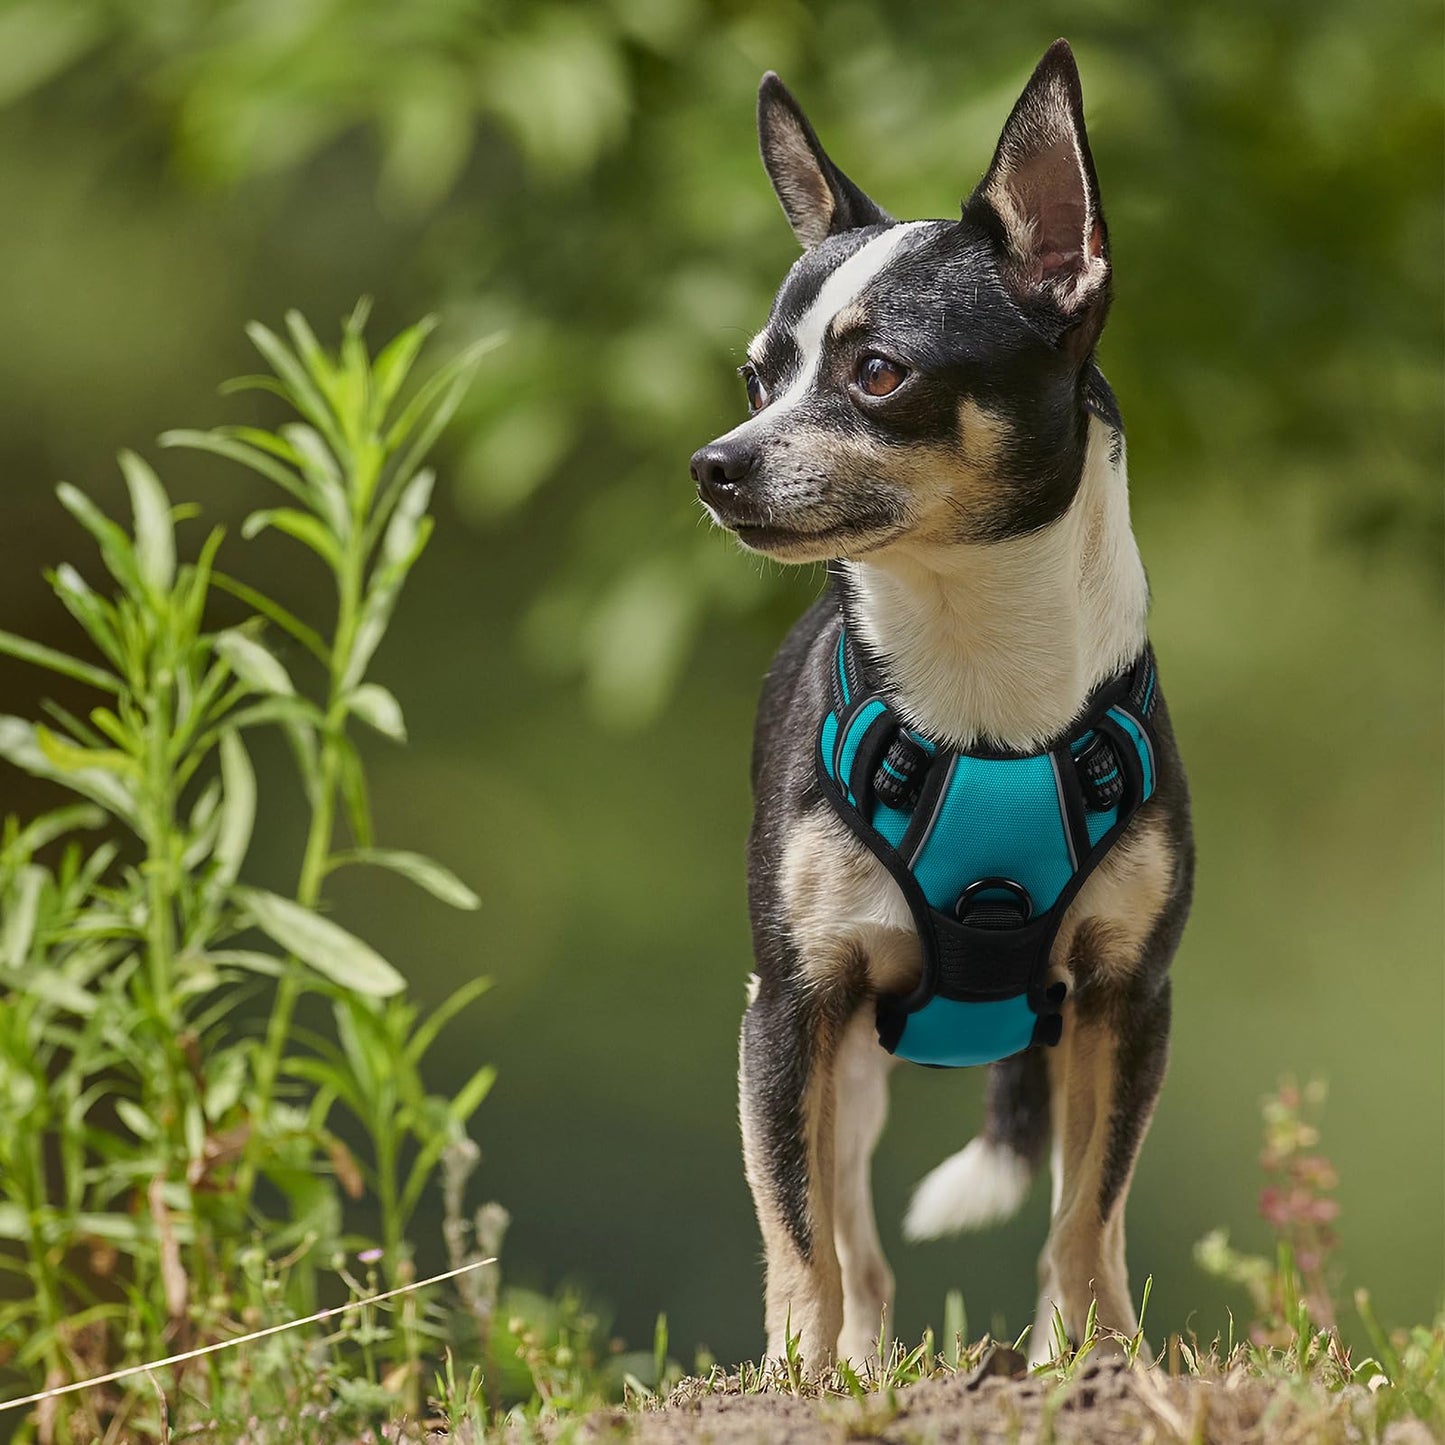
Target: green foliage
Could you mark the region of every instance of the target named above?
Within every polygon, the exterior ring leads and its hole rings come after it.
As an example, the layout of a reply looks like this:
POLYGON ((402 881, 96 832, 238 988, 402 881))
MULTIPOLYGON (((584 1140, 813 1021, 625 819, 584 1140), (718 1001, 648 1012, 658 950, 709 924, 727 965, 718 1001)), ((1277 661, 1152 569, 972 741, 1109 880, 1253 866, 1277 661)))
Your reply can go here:
POLYGON ((20 97, 107 46, 116 57, 112 113, 142 108, 189 178, 212 189, 254 188, 258 177, 307 174, 359 136, 384 214, 436 236, 414 263, 426 286, 460 290, 516 333, 504 378, 468 404, 457 501, 476 522, 557 526, 558 547, 532 598, 523 636, 541 664, 581 677, 597 711, 619 723, 643 721, 665 701, 706 615, 762 605, 784 585, 697 528, 685 467, 693 449, 741 416, 734 368, 794 250, 755 157, 750 98, 763 68, 783 70, 843 167, 898 215, 948 215, 982 172, 1012 97, 1049 39, 1066 32, 1080 53, 1106 209, 1114 225, 1118 302, 1103 354, 1129 416, 1136 485, 1160 497, 1303 484, 1326 499, 1332 531, 1407 556, 1424 577, 1439 579, 1441 75, 1437 9, 1415 0, 1263 7, 1248 0, 1188 4, 1164 21, 1147 7, 1041 4, 979 17, 960 7, 709 5, 690 0, 621 0, 606 6, 475 8, 458 0, 355 0, 303 12, 241 2, 161 19, 147 7, 71 0, 19 7, 0 96, 20 97), (623 620, 637 640, 618 656, 623 620))
MULTIPOLYGON (((405 736, 398 703, 366 674, 408 575, 428 542, 433 475, 420 466, 470 381, 479 348, 464 353, 399 400, 429 322, 405 331, 371 360, 362 341, 364 306, 347 321, 336 355, 323 349, 299 314, 288 315, 289 344, 259 325, 250 334, 273 373, 244 382, 279 395, 300 418, 274 430, 232 426, 163 438, 237 459, 286 492, 295 506, 252 513, 242 533, 277 527, 315 554, 335 583, 335 621, 315 629, 247 583, 215 572, 222 530, 209 531, 192 562, 178 562, 176 526, 192 509, 174 507, 151 467, 132 452, 120 455, 134 518, 128 532, 70 485, 58 497, 96 543, 116 590, 103 596, 62 565, 50 583, 98 655, 94 663, 0 634, 0 649, 102 693, 84 718, 50 704, 47 723, 0 717, 0 757, 80 798, 26 823, 7 818, 0 851, 0 1265, 25 1279, 21 1295, 0 1305, 0 1341, 18 1378, 51 1387, 144 1358, 158 1358, 316 1307, 321 1272, 339 1270, 356 1298, 413 1279, 408 1224, 446 1149, 460 1146, 494 1076, 485 1066, 448 1097, 429 1093, 423 1075, 442 1028, 486 988, 470 982, 427 1018, 403 997, 404 977, 375 950, 322 912, 324 880, 344 864, 390 868, 454 907, 476 908, 478 898, 443 866, 415 853, 375 848, 355 719, 396 740, 405 736), (292 897, 246 882, 259 808, 296 790, 258 784, 246 738, 259 726, 280 727, 290 742, 310 823, 292 897), (348 1223, 357 1204, 377 1210, 381 1237, 364 1282, 346 1275, 344 1258, 366 1240, 348 1223), (320 664, 316 688, 290 675, 269 640, 286 632, 320 664), (220 584, 246 605, 240 621, 214 629, 212 590, 220 584), (262 1037, 246 1025, 257 991, 275 983, 262 1037), (299 1027, 297 1007, 307 1000, 330 1011, 328 1032, 299 1027), (341 808, 353 846, 339 848, 341 808)), ((90 1396, 75 1417, 41 1412, 45 1439, 86 1438, 111 1420, 148 1439, 192 1407, 297 1418, 321 1409, 335 1431, 353 1429, 420 1400, 422 1353, 438 1322, 411 1294, 390 1315, 360 1314, 330 1340, 283 1342, 174 1376, 157 1418, 151 1387, 90 1396)))

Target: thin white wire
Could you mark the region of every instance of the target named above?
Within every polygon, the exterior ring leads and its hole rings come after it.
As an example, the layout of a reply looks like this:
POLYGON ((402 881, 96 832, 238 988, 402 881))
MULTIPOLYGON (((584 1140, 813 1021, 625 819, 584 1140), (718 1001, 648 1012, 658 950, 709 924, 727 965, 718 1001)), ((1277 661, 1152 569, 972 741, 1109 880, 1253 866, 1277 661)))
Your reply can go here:
POLYGON ((460 1275, 496 1262, 494 1257, 477 1261, 432 1277, 327 1309, 308 1316, 217 1342, 159 1360, 127 1367, 96 1377, 63 1385, 0 1403, 0 1414, 80 1390, 101 1386, 129 1376, 156 1370, 243 1345, 296 1328, 320 1322, 351 1310, 445 1282, 460 1275))

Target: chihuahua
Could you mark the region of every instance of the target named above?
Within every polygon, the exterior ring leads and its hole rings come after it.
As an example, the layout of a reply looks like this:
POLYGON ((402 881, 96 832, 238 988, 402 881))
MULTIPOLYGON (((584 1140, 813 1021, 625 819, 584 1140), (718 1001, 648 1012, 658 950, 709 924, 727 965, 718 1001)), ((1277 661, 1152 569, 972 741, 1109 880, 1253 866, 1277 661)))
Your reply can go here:
POLYGON ((1052 1219, 1040 1262, 1033 1355, 1047 1359, 1055 1309, 1076 1343, 1094 1306, 1099 1327, 1127 1337, 1138 1328, 1126 1274, 1124 1212, 1132 1171, 1165 1074, 1171 1008, 1168 972, 1190 905, 1194 857, 1186 783, 1146 637, 1147 580, 1130 525, 1122 419, 1094 356, 1111 298, 1110 252, 1073 54, 1062 40, 1047 51, 1007 119, 990 166, 956 219, 897 223, 832 163, 791 93, 769 72, 758 94, 762 162, 802 250, 742 366, 749 417, 692 457, 692 476, 708 513, 750 550, 786 563, 827 563, 829 587, 786 638, 764 685, 755 737, 748 887, 756 964, 741 1032, 740 1109, 745 1165, 765 1244, 767 1353, 799 1348, 808 1365, 875 1359, 894 1284, 874 1220, 869 1164, 886 1117, 888 1072, 899 1057, 946 1064, 989 1062, 984 1131, 922 1180, 904 1222, 910 1240, 981 1227, 1015 1213, 1047 1148, 1052 1176, 1052 1219))

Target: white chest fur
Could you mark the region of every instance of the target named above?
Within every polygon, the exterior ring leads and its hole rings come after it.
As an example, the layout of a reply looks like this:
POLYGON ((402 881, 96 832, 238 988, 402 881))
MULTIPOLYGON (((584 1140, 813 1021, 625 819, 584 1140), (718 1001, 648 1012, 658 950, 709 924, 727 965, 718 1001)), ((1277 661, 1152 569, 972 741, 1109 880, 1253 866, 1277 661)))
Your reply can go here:
MULTIPOLYGON (((866 563, 848 563, 852 623, 887 666, 897 708, 911 723, 959 748, 985 741, 1027 750, 1056 735, 1076 716, 1092 689, 1135 657, 1144 644, 1148 588, 1130 526, 1124 463, 1109 456, 1113 432, 1092 419, 1084 476, 1073 504, 1059 521, 1035 535, 993 545, 894 550, 866 563)), ((862 956, 871 987, 887 993, 908 990, 920 974, 921 954, 909 906, 888 871, 826 806, 802 821, 788 839, 781 875, 789 925, 807 977, 822 987, 862 956)), ((1070 949, 1083 919, 1099 917, 1126 968, 1163 901, 1170 871, 1162 837, 1148 830, 1117 848, 1083 888, 1062 923, 1054 950, 1055 973, 1065 977, 1070 949)))

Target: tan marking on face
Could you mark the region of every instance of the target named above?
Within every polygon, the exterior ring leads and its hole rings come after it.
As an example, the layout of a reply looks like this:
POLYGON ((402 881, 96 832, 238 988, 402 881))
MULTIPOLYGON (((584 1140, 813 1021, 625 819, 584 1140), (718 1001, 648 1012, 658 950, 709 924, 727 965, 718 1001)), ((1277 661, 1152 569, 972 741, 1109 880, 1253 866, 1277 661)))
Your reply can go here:
POLYGON ((781 890, 787 924, 798 949, 804 975, 816 988, 827 989, 847 984, 861 954, 869 988, 893 993, 911 988, 921 973, 921 952, 912 917, 902 893, 885 869, 830 811, 820 811, 801 821, 792 831, 785 849, 781 873, 781 890))
POLYGON ((959 423, 962 453, 965 466, 975 473, 991 476, 997 469, 1011 430, 1003 417, 987 410, 971 398, 964 398, 959 407, 959 423))
POLYGON ((850 329, 861 327, 866 324, 868 314, 866 308, 860 300, 855 299, 840 309, 835 315, 830 326, 831 336, 836 339, 850 329))
POLYGON ((1129 829, 1085 882, 1064 917, 1051 954, 1051 975, 1067 980, 1085 968, 1099 982, 1117 982, 1131 975, 1137 968, 1144 945, 1167 902, 1174 879, 1175 861, 1161 820, 1147 820, 1129 829))
POLYGON ((905 546, 951 545, 974 540, 991 521, 1000 499, 1000 471, 1011 433, 1007 421, 968 397, 959 402, 959 434, 957 443, 944 446, 874 447, 859 461, 871 476, 887 478, 905 498, 911 525, 902 541, 905 546))

